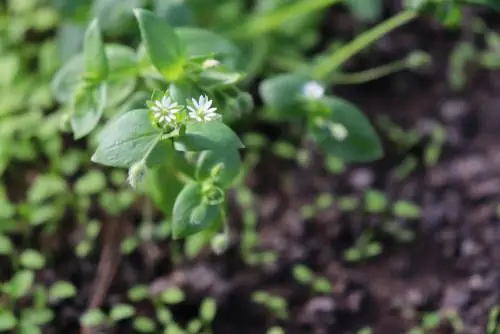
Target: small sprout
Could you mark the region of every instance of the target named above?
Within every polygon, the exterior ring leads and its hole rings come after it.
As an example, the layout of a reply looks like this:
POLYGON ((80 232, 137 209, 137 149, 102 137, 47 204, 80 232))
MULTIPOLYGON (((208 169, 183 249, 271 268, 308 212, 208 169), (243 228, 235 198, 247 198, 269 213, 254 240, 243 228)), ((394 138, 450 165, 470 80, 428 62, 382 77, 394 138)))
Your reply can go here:
POLYGON ((101 325, 105 323, 106 319, 106 315, 99 309, 90 309, 84 313, 80 319, 80 323, 86 327, 96 327, 101 325))
POLYGON ((293 275, 296 280, 301 283, 306 285, 310 285, 314 278, 314 273, 308 268, 304 265, 299 264, 294 266, 293 271, 293 275))
POLYGON ((144 161, 141 161, 136 163, 129 169, 127 181, 133 189, 137 189, 144 182, 147 172, 147 167, 144 161))
POLYGON ((50 287, 49 294, 50 299, 57 300, 61 300, 70 298, 75 296, 77 292, 75 288, 71 283, 63 281, 60 281, 55 283, 50 287))
POLYGON ((216 112, 217 108, 212 107, 212 101, 205 95, 201 95, 197 101, 193 97, 191 101, 192 105, 186 107, 189 111, 188 115, 190 119, 200 122, 205 122, 212 121, 220 119, 220 115, 216 112))
POLYGON ((134 319, 133 326, 136 331, 140 333, 151 333, 155 332, 156 328, 155 322, 149 318, 143 316, 139 316, 134 319))
POLYGON ((385 194, 379 191, 375 190, 368 190, 365 194, 365 207, 367 212, 372 213, 379 213, 383 212, 386 208, 387 206, 387 199, 385 194))
POLYGON ((406 63, 409 69, 417 69, 419 68, 430 64, 432 60, 429 54, 425 52, 421 51, 415 51, 408 55, 406 59, 406 63))
POLYGON ((138 236, 133 235, 133 236, 127 238, 122 241, 120 246, 121 250, 122 253, 126 255, 130 254, 136 250, 139 245, 139 241, 137 237, 138 236))
POLYGON ((266 333, 267 334, 285 334, 285 332, 283 328, 279 326, 276 326, 269 328, 266 333))
POLYGON ((129 290, 127 294, 129 300, 133 302, 138 302, 147 299, 149 296, 149 290, 147 286, 143 285, 136 285, 129 290))
POLYGON ((158 124, 159 124, 163 127, 167 127, 170 126, 175 127, 177 124, 177 114, 181 109, 177 102, 175 102, 171 96, 165 94, 160 100, 156 100, 151 103, 150 107, 153 112, 153 115, 158 124))
POLYGON ((110 312, 110 319, 115 322, 118 322, 123 320, 128 319, 135 315, 135 310, 133 306, 126 304, 119 304, 113 306, 110 312))
POLYGON ((318 278, 314 280, 312 287, 315 292, 320 293, 325 293, 323 294, 331 293, 333 289, 331 282, 328 279, 324 278, 318 278))
POLYGON ((81 240, 77 245, 75 251, 78 257, 83 258, 87 256, 92 250, 92 243, 87 240, 81 240))
POLYGON ((416 219, 420 217, 421 213, 421 208, 417 205, 414 203, 408 201, 400 200, 396 202, 395 201, 393 208, 393 213, 398 217, 409 219, 416 219))
POLYGON ((188 323, 187 330, 188 333, 196 334, 200 333, 200 331, 203 326, 202 322, 198 319, 193 319, 188 323))
POLYGON ((316 100, 321 98, 324 96, 325 90, 323 86, 319 83, 315 81, 309 81, 303 86, 302 93, 304 97, 310 100, 316 100))
POLYGON ((164 307, 157 307, 156 310, 156 317, 160 323, 166 325, 171 323, 173 319, 173 317, 172 313, 168 308, 164 307))
POLYGON ((180 289, 176 287, 172 287, 162 292, 160 297, 162 302, 163 302, 170 305, 178 304, 184 301, 185 297, 183 291, 180 289))
POLYGON ((0 331, 6 331, 13 330, 16 326, 18 322, 18 321, 15 316, 11 311, 4 309, 0 309, 0 331))
POLYGON ((215 299, 211 297, 209 297, 204 299, 200 307, 200 317, 203 321, 203 322, 208 324, 212 322, 214 320, 217 310, 217 304, 215 299))
POLYGON ((219 255, 222 254, 228 249, 229 245, 229 237, 228 233, 224 232, 216 235, 211 241, 211 247, 215 254, 219 255))

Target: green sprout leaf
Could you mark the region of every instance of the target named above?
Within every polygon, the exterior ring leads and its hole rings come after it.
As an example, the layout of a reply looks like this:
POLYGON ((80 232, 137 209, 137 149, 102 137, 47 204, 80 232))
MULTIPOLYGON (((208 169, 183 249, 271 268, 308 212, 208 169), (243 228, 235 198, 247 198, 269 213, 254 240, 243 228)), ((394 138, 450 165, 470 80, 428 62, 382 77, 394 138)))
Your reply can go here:
POLYGON ((54 317, 54 312, 49 309, 23 309, 21 312, 21 322, 25 324, 27 323, 34 326, 40 326, 49 323, 54 317))
POLYGON ((244 148, 243 144, 233 130, 223 123, 218 121, 212 121, 207 123, 197 122, 190 122, 187 124, 185 133, 174 140, 175 148, 180 151, 193 151, 216 150, 226 150, 244 148))
POLYGON ((135 315, 135 310, 133 306, 126 304, 119 304, 113 306, 110 312, 110 319, 115 322, 117 322, 123 320, 128 319, 135 315))
POLYGON ((220 205, 211 205, 203 201, 202 184, 191 182, 186 185, 179 194, 175 202, 173 209, 172 234, 174 239, 177 239, 189 236, 209 228, 216 222, 220 209, 220 205))
POLYGON ((50 299, 59 300, 67 299, 75 296, 77 292, 76 293, 76 288, 71 283, 63 281, 58 281, 51 286, 49 291, 49 295, 50 299))
POLYGON ((183 73, 186 60, 184 48, 174 30, 162 19, 153 13, 143 9, 136 9, 134 12, 139 25, 141 35, 149 57, 152 63, 156 68, 164 77, 167 81, 175 81, 181 77, 183 73))
POLYGON ((210 323, 214 320, 217 310, 217 304, 215 299, 211 297, 204 299, 200 307, 200 318, 206 323, 210 323))
POLYGON ((159 145, 162 133, 158 128, 154 127, 149 118, 149 110, 145 109, 137 109, 119 115, 110 121, 100 134, 97 148, 91 159, 93 162, 108 166, 121 167, 129 168, 137 162, 145 160, 154 165, 155 160, 152 153, 154 149, 154 155, 160 155, 165 152, 164 145, 159 145))
POLYGON ((79 139, 89 134, 97 125, 102 116, 106 105, 107 93, 107 84, 102 84, 95 88, 84 89, 81 94, 77 94, 74 101, 74 112, 71 120, 71 124, 75 139, 79 139))
POLYGON ((3 309, 5 310, 0 310, 0 331, 6 331, 13 330, 16 326, 18 321, 17 320, 14 314, 10 311, 3 309))
POLYGON ((43 268, 45 264, 45 259, 43 255, 39 252, 33 249, 27 249, 21 253, 20 258, 20 264, 29 269, 37 270, 43 268))
POLYGON ((5 287, 9 295, 14 299, 18 299, 26 295, 31 288, 35 277, 34 273, 30 270, 21 270, 16 273, 7 284, 5 287))
POLYGON ((97 83, 101 82, 107 78, 109 68, 104 45, 98 20, 94 19, 90 24, 85 32, 84 45, 84 53, 86 74, 93 82, 97 83))
POLYGON ((99 309, 90 309, 84 313, 80 319, 81 324, 87 327, 96 327, 102 324, 106 321, 106 315, 99 309))
POLYGON ((161 301, 166 304, 173 305, 178 304, 184 301, 185 297, 184 292, 179 288, 175 287, 171 287, 162 292, 160 296, 161 301))
POLYGON ((381 143, 375 131, 369 121, 356 106, 342 99, 335 97, 327 97, 324 101, 328 111, 319 121, 313 118, 310 124, 309 132, 312 137, 326 154, 336 156, 347 162, 367 162, 378 159, 383 155, 383 151, 381 143), (342 140, 337 139, 330 126, 333 124, 340 124, 346 131, 346 138, 342 140))

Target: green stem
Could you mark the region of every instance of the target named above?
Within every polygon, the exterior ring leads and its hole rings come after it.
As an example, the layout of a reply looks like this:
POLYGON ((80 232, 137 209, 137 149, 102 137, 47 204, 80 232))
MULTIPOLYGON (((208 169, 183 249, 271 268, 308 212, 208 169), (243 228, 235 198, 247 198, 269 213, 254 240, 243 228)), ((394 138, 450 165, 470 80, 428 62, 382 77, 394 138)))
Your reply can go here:
POLYGON ((337 50, 332 54, 319 62, 313 69, 313 77, 321 81, 325 80, 331 72, 338 68, 350 58, 363 49, 391 31, 409 22, 418 16, 418 12, 414 10, 405 10, 365 32, 361 34, 349 43, 337 50))
POLYGON ((386 64, 379 66, 366 70, 354 73, 334 73, 331 78, 327 82, 328 84, 341 85, 353 85, 360 84, 365 82, 372 81, 377 79, 405 69, 407 68, 407 63, 406 58, 392 63, 386 64))
POLYGON ((229 33, 230 38, 241 40, 252 39, 261 36, 274 30, 282 26, 286 22, 332 5, 341 2, 341 0, 303 0, 291 4, 274 12, 257 15, 246 22, 240 27, 229 33))

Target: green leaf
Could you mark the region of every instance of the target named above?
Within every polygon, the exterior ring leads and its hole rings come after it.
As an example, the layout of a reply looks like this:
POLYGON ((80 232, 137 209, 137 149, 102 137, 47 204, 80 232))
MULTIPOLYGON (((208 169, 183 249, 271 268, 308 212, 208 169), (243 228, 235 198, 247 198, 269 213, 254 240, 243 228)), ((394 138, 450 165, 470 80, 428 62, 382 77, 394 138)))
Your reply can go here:
POLYGON ((73 284, 63 281, 58 281, 51 286, 49 292, 49 297, 50 299, 61 300, 70 298, 75 296, 77 292, 73 284))
POLYGON ((415 203, 403 200, 399 200, 394 203, 393 210, 394 215, 395 215, 402 218, 412 219, 416 219, 420 217, 421 213, 421 208, 416 204, 415 203))
POLYGON ((163 213, 166 219, 171 218, 174 203, 177 196, 183 187, 183 183, 177 178, 175 165, 173 165, 171 161, 167 161, 165 164, 152 169, 147 175, 146 183, 147 183, 146 191, 156 205, 163 213))
POLYGON ((217 304, 215 299, 210 297, 204 299, 200 307, 200 316, 202 320, 206 323, 210 324, 214 319, 217 311, 217 304))
POLYGON ((174 30, 162 19, 153 13, 143 9, 135 9, 134 12, 139 25, 142 38, 151 62, 164 77, 167 81, 174 81, 180 78, 183 73, 186 60, 184 48, 174 30))
POLYGON ((40 174, 35 180, 35 181, 29 189, 28 194, 28 202, 35 204, 39 204, 48 199, 55 196, 65 194, 67 191, 67 186, 65 180, 61 177, 57 175, 53 174, 40 174))
POLYGON ((74 112, 71 120, 71 124, 75 139, 80 139, 89 134, 97 125, 102 116, 106 105, 107 93, 107 84, 102 84, 96 88, 84 89, 81 94, 77 94, 74 103, 74 112))
POLYGON ((110 313, 110 319, 115 322, 116 322, 130 318, 135 315, 135 310, 133 306, 126 304, 119 304, 113 306, 110 313))
POLYGON ((12 242, 9 237, 5 235, 0 233, 0 255, 10 255, 14 251, 14 247, 12 242))
POLYGON ((240 53, 237 47, 229 40, 209 30, 193 27, 184 27, 175 29, 176 33, 183 45, 185 45, 188 57, 196 58, 197 57, 204 57, 212 55, 225 65, 232 69, 238 68, 240 60, 240 53))
MULTIPOLYGON (((115 44, 106 45, 105 50, 109 68, 109 74, 107 80, 108 94, 107 105, 110 106, 116 105, 129 95, 135 86, 136 81, 135 76, 139 70, 135 52, 132 48, 126 46, 115 44)), ((78 54, 64 64, 54 77, 51 86, 54 95, 58 102, 63 103, 70 101, 80 84, 85 71, 83 54, 78 54)))
POLYGON ((54 312, 49 309, 23 309, 21 312, 21 322, 24 324, 28 324, 38 326, 44 325, 50 322, 54 317, 54 312))
POLYGON ((279 114, 287 118, 291 117, 295 117, 303 115, 302 111, 297 109, 297 103, 302 95, 302 90, 304 86, 309 80, 305 75, 293 73, 282 74, 265 79, 259 86, 259 93, 261 96, 265 105, 273 111, 279 112, 279 114))
POLYGON ((228 126, 221 122, 217 121, 206 122, 208 123, 198 122, 191 122, 187 124, 185 134, 176 138, 174 143, 176 150, 185 151, 222 150, 244 148, 243 144, 236 134, 228 126))
POLYGON ((40 327, 38 326, 27 323, 25 323, 21 322, 19 326, 19 330, 18 334, 42 334, 42 331, 40 327))
POLYGON ((378 159, 383 155, 383 151, 381 143, 375 131, 369 121, 356 106, 342 99, 335 97, 329 97, 324 99, 326 110, 324 120, 327 125, 317 123, 314 119, 310 122, 309 133, 326 154, 336 156, 347 162, 366 162, 378 159), (332 122, 338 123, 344 126, 347 131, 347 137, 343 140, 337 140, 333 135, 328 126, 332 122))
POLYGON ((160 296, 161 301, 166 304, 173 305, 178 304, 184 301, 185 299, 185 295, 183 291, 179 288, 175 287, 171 287, 162 292, 160 296))
POLYGON ((106 315, 99 309, 90 309, 84 313, 80 319, 80 323, 85 326, 88 327, 94 327, 98 326, 102 324, 106 321, 106 315))
POLYGON ((94 162, 108 166, 121 167, 131 167, 135 163, 145 159, 149 162, 152 161, 149 156, 158 145, 160 151, 154 152, 157 154, 162 154, 164 146, 159 145, 162 133, 159 129, 153 126, 149 118, 150 111, 146 109, 137 109, 119 115, 109 122, 99 135, 97 149, 91 159, 94 162))
POLYGON ((7 284, 6 289, 13 299, 18 299, 24 296, 31 288, 35 277, 34 273, 30 270, 21 270, 16 273, 7 284))
POLYGON ((99 83, 106 79, 109 69, 104 44, 102 38, 98 19, 94 19, 89 25, 85 33, 84 44, 84 54, 86 75, 92 78, 92 82, 99 83))
POLYGON ((14 314, 10 311, 3 309, 4 310, 0 310, 0 331, 6 331, 13 330, 16 326, 18 322, 14 314))
POLYGON ((80 195, 87 196, 99 193, 106 188, 106 178, 104 174, 101 170, 91 170, 81 177, 75 182, 74 186, 74 190, 76 194, 80 195))
POLYGON ((21 265, 29 269, 38 270, 43 268, 45 264, 45 259, 43 255, 39 252, 33 249, 25 249, 21 254, 19 260, 21 264, 21 265))
POLYGON ((149 318, 142 316, 138 316, 140 317, 135 318, 133 324, 133 326, 136 331, 140 333, 151 333, 155 332, 156 326, 154 321, 149 318))
POLYGON ((241 166, 241 160, 239 152, 235 149, 227 149, 223 150, 205 151, 201 153, 197 163, 196 175, 199 180, 205 180, 209 178, 214 168, 215 167, 221 164, 222 168, 219 173, 217 184, 227 187, 232 184, 240 172, 241 166))
POLYGON ((209 228, 217 221, 217 217, 220 211, 220 205, 210 205, 203 202, 202 186, 194 181, 185 185, 184 187, 177 197, 173 208, 172 231, 173 238, 176 239, 189 236, 209 228))
POLYGON ((136 85, 136 76, 138 73, 139 69, 135 51, 130 47, 118 44, 111 44, 106 46, 106 53, 109 64, 109 73, 107 81, 108 85, 108 93, 107 106, 115 106, 119 104, 133 92, 136 85))

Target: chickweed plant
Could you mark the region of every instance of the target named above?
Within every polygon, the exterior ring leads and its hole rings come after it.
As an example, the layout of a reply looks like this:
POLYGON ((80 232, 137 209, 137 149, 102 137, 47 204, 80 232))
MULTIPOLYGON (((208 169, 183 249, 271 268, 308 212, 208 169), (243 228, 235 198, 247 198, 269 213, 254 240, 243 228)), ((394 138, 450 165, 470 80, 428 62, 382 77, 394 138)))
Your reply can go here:
MULTIPOLYGON (((278 28, 275 22, 298 17, 301 10, 313 11, 336 3, 332 0, 291 3, 272 15, 264 10, 264 14, 253 17, 233 33, 217 33, 213 30, 177 24, 169 6, 162 11, 165 15, 139 8, 133 9, 141 40, 136 49, 117 43, 106 43, 102 31, 103 17, 94 18, 86 29, 83 39, 83 51, 67 61, 55 76, 52 86, 55 96, 66 107, 62 125, 72 130, 75 139, 81 139, 100 127, 91 161, 106 166, 128 169, 128 184, 137 191, 149 195, 170 222, 171 235, 175 240, 201 234, 207 240, 212 240, 213 249, 220 253, 227 249, 229 230, 226 212, 226 194, 236 183, 243 167, 240 155, 245 146, 230 126, 254 109, 253 97, 247 92, 249 67, 245 63, 243 40, 249 36, 260 37, 278 28), (101 126, 103 117, 108 120, 101 126)), ((420 11, 437 11, 439 15, 454 15, 458 1, 405 1, 405 10, 361 34, 352 41, 334 50, 329 50, 298 66, 288 62, 287 72, 269 76, 261 82, 259 90, 267 115, 282 122, 290 122, 303 125, 303 133, 314 141, 327 156, 334 156, 346 162, 365 162, 380 158, 383 154, 381 144, 370 123, 355 105, 329 93, 328 89, 341 74, 339 70, 345 61, 391 31, 417 17, 420 11)), ((370 80, 402 68, 416 68, 429 61, 425 54, 417 52, 408 56, 401 66, 387 67, 359 75, 355 82, 370 80)), ((475 0, 470 3, 494 4, 485 0, 475 0)), ((187 13, 183 3, 178 13, 187 13)), ((350 8, 355 10, 354 1, 349 1, 350 8)))

